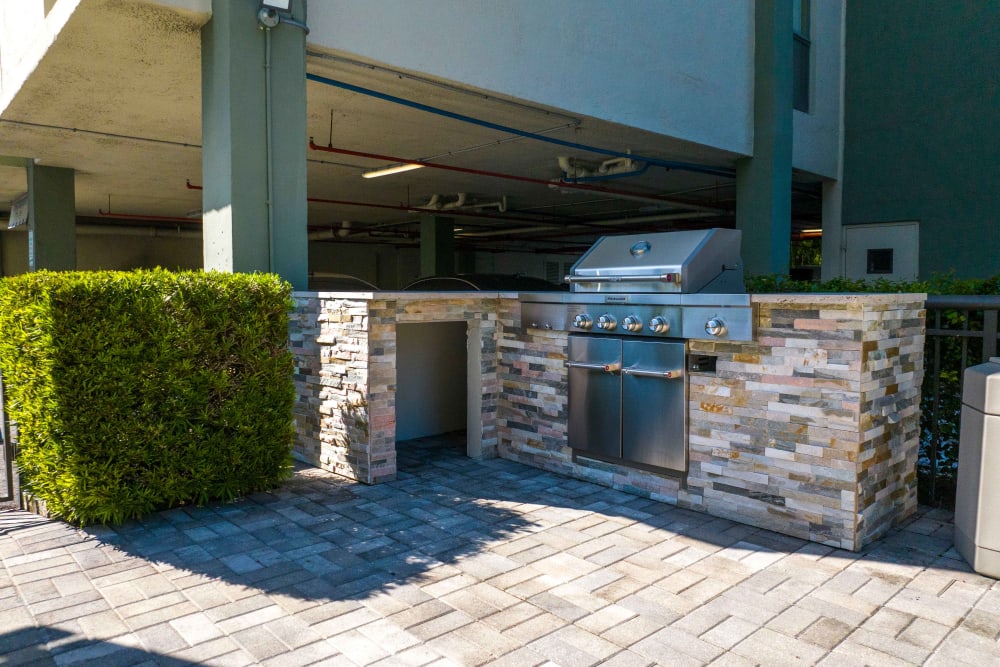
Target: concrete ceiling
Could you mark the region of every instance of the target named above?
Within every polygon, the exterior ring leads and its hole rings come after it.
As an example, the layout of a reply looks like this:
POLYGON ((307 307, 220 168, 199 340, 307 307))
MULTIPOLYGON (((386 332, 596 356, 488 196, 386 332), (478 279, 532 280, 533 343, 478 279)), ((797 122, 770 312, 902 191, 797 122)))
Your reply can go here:
MULTIPOLYGON (((0 117, 0 155, 35 158, 40 164, 75 168, 77 216, 120 223, 118 216, 192 218, 191 226, 197 226, 202 194, 185 183, 202 183, 200 144, 200 30, 207 16, 122 0, 83 0, 28 81, 0 117)), ((413 242, 418 213, 404 209, 423 206, 436 194, 446 201, 466 192, 468 201, 491 202, 506 198, 508 211, 460 209, 459 222, 464 243, 491 249, 577 250, 599 232, 654 228, 663 229, 710 225, 732 226, 736 192, 731 178, 653 167, 641 176, 610 181, 600 186, 650 196, 640 200, 600 192, 557 190, 544 185, 428 168, 376 179, 361 179, 362 172, 385 166, 387 161, 309 150, 308 197, 358 202, 354 205, 310 202, 308 223, 313 231, 350 222, 354 231, 369 229, 375 234, 355 234, 333 242, 413 242), (657 214, 673 218, 659 223, 642 222, 657 214)), ((560 177, 557 155, 567 155, 595 165, 607 157, 567 149, 443 117, 319 83, 308 82, 308 136, 320 145, 546 180, 560 177)), ((488 121, 574 142, 664 159, 733 168, 735 155, 553 109, 507 99, 355 60, 351 55, 310 49, 307 58, 308 72, 488 121)), ((0 209, 26 190, 24 168, 0 165, 0 209)), ((797 226, 816 226, 817 198, 811 193, 797 194, 797 226)))

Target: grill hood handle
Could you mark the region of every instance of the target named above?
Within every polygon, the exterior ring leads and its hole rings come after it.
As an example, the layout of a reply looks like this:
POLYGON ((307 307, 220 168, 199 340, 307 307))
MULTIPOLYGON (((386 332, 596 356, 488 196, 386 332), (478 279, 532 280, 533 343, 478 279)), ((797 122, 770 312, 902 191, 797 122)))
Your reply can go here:
POLYGON ((615 283, 628 282, 646 282, 655 281, 680 283, 680 273, 665 273, 653 275, 599 276, 592 277, 568 275, 564 277, 564 282, 569 283, 600 283, 611 282, 615 283))

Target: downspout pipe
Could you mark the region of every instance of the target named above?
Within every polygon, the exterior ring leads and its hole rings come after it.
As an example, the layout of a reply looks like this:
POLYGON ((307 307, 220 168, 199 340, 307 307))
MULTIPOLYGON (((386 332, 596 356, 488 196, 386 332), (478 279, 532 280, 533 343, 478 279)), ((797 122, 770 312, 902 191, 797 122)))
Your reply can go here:
POLYGON ((273 150, 272 113, 271 66, 271 28, 265 25, 265 54, 264 65, 265 87, 265 123, 266 145, 266 180, 268 247, 268 271, 275 271, 274 205, 273 150))
POLYGON ((353 92, 452 119, 507 133, 572 149, 615 157, 631 159, 666 168, 731 178, 735 178, 736 173, 735 169, 708 166, 691 163, 665 160, 571 142, 483 120, 380 92, 375 90, 314 74, 307 73, 306 78, 311 81, 353 92))

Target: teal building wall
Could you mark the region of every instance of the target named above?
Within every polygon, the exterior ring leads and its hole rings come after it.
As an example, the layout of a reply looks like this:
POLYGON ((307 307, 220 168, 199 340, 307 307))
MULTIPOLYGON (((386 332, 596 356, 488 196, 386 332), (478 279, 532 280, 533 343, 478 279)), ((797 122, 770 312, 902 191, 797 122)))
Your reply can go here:
POLYGON ((920 277, 953 271, 957 277, 987 277, 1000 273, 1000 48, 1000 5, 996 0, 951 0, 943 3, 907 0, 849 1, 846 12, 846 47, 843 224, 915 220, 920 222, 920 277))

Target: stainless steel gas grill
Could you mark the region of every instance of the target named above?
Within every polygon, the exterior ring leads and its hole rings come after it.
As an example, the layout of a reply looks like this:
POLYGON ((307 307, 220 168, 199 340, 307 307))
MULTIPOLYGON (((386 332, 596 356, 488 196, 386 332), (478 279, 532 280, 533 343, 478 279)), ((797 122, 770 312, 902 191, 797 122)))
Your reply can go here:
POLYGON ((574 454, 676 472, 687 471, 687 340, 691 338, 742 341, 754 340, 753 310, 743 283, 739 230, 713 229, 704 230, 601 237, 575 264, 566 280, 571 286, 570 293, 524 293, 520 294, 523 327, 570 332, 567 364, 569 380, 568 439, 574 454))

